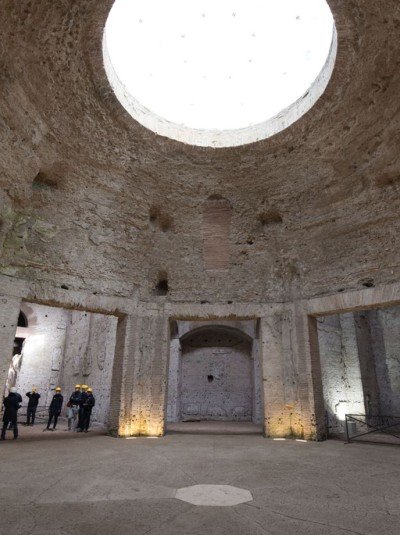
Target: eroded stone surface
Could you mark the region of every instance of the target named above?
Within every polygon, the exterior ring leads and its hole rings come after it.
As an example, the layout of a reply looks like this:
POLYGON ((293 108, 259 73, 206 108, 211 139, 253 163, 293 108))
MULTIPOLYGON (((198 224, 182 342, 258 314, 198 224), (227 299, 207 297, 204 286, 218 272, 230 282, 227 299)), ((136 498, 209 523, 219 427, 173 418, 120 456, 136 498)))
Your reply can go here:
POLYGON ((102 31, 112 0, 58 3, 3 0, 0 113, 4 124, 0 148, 1 219, 0 241, 3 245, 0 272, 31 280, 46 281, 76 289, 152 299, 155 275, 163 268, 168 272, 170 301, 278 301, 361 287, 365 278, 373 278, 375 284, 397 281, 399 268, 398 195, 399 179, 396 133, 400 127, 397 106, 400 83, 398 64, 399 51, 398 26, 400 18, 395 0, 340 2, 329 1, 338 29, 338 56, 333 76, 324 95, 304 117, 272 138, 242 147, 219 149, 194 147, 158 136, 135 122, 115 99, 102 66, 102 31), (229 271, 211 278, 204 268, 202 248, 202 204, 211 195, 220 195, 232 204, 229 271), (175 223, 166 232, 150 222, 149 209, 159 204, 175 223), (259 216, 277 210, 283 222, 263 225, 259 216))
POLYGON ((185 501, 194 505, 203 506, 232 506, 247 502, 252 501, 252 494, 247 490, 228 485, 209 485, 201 484, 183 488, 177 490, 175 497, 180 500, 185 501))

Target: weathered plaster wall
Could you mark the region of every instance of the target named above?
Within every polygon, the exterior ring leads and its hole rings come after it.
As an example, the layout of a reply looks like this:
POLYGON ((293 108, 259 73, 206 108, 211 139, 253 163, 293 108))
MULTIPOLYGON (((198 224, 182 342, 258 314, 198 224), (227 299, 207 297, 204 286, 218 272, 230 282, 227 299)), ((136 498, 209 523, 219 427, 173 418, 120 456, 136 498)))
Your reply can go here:
POLYGON ((182 421, 193 420, 231 420, 251 421, 253 416, 254 368, 253 361, 251 357, 251 344, 236 340, 232 344, 227 335, 214 335, 210 333, 205 334, 196 340, 192 339, 190 344, 184 344, 182 350, 181 403, 181 417, 182 421), (207 381, 209 376, 212 382, 207 381))
POLYGON ((379 331, 377 336, 382 336, 384 344, 384 352, 376 353, 376 364, 380 395, 381 409, 383 413, 390 415, 400 415, 400 307, 392 307, 377 311, 377 318, 372 325, 373 332, 379 331))
POLYGON ((111 376, 114 355, 117 318, 110 316, 74 311, 34 304, 23 303, 22 308, 26 313, 29 324, 28 329, 24 329, 25 342, 23 347, 22 362, 16 385, 26 403, 25 393, 35 386, 41 395, 39 408, 48 407, 56 386, 62 386, 63 395, 67 399, 77 383, 87 383, 93 388, 96 401, 96 405, 93 411, 93 420, 103 423, 107 420, 110 398, 111 376))
POLYGON ((173 323, 175 331, 171 338, 168 379, 167 421, 172 422, 183 420, 250 420, 256 423, 261 423, 263 419, 262 378, 259 351, 255 321, 207 321, 178 321, 173 323), (213 375, 213 381, 209 383, 207 376, 213 375))
POLYGON ((36 387, 41 395, 39 408, 48 407, 54 393, 54 388, 59 385, 66 338, 66 333, 69 316, 69 312, 61 308, 57 308, 37 305, 28 305, 22 304, 23 311, 28 311, 28 327, 23 347, 21 368, 18 374, 16 385, 23 398, 24 405, 28 403, 25 393, 36 387))
POLYGON ((333 434, 343 433, 344 429, 345 414, 365 413, 364 396, 361 375, 357 342, 353 313, 343 314, 344 315, 330 316, 318 319, 318 328, 323 388, 327 421, 328 433, 333 434))
POLYGON ((105 423, 107 419, 110 401, 111 376, 115 350, 117 317, 74 311, 69 311, 69 320, 67 330, 66 342, 61 375, 61 382, 66 392, 72 392, 75 384, 87 384, 93 388, 96 402, 93 412, 93 420, 105 423))
POLYGON ((318 326, 324 397, 329 431, 334 434, 342 432, 345 413, 362 413, 392 415, 400 414, 400 366, 399 362, 400 334, 400 307, 390 307, 381 309, 370 310, 318 318, 318 326))

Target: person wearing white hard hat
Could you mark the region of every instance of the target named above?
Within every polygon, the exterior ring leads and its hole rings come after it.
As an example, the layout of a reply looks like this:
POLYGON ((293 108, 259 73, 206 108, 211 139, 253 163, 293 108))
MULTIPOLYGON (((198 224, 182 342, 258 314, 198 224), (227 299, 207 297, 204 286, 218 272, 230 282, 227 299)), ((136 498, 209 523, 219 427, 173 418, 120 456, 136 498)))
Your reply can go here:
POLYGON ((6 431, 9 424, 11 424, 13 431, 14 439, 18 439, 17 412, 21 406, 22 400, 21 395, 17 393, 17 389, 14 387, 10 387, 10 392, 8 396, 4 398, 3 402, 5 409, 3 417, 3 425, 1 433, 1 440, 5 440, 6 431))

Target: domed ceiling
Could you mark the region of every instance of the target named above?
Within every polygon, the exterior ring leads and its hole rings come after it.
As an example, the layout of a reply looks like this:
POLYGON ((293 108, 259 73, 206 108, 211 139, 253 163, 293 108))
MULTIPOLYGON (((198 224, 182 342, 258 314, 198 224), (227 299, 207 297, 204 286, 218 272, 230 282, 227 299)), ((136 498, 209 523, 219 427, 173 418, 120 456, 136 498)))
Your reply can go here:
POLYGON ((400 12, 395 0, 328 2, 335 21, 338 45, 335 66, 323 96, 300 119, 270 138, 241 146, 221 148, 193 146, 158 135, 134 120, 117 99, 104 70, 102 41, 105 24, 113 4, 111 0, 42 2, 2 0, 1 29, 0 167, 1 185, 1 274, 84 291, 155 300, 231 302, 246 301, 282 301, 399 280, 399 127, 398 96, 400 88, 399 49, 400 12), (221 270, 204 269, 204 241, 222 213, 223 220, 227 262, 221 270), (154 288, 167 278, 167 295, 158 295, 154 288))

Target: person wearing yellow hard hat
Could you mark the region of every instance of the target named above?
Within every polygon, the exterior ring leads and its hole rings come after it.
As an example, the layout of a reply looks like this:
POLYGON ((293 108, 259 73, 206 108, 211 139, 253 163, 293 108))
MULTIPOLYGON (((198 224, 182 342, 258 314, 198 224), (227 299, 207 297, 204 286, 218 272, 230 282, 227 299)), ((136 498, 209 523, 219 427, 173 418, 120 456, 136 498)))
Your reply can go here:
POLYGON ((54 431, 56 427, 59 415, 60 415, 63 403, 63 397, 61 393, 61 387, 55 387, 55 393, 49 407, 49 418, 47 426, 44 431, 49 430, 54 431), (53 420, 53 427, 51 430, 50 427, 53 420))
POLYGON ((86 398, 83 403, 82 407, 83 411, 81 432, 87 433, 90 425, 90 421, 93 408, 95 404, 95 399, 93 395, 93 391, 92 388, 88 387, 86 393, 86 398))
POLYGON ((71 395, 67 404, 67 409, 68 431, 71 431, 75 429, 79 412, 79 408, 81 393, 81 385, 76 383, 74 392, 71 395))
POLYGON ((83 407, 87 397, 87 391, 89 387, 88 385, 82 383, 81 388, 81 392, 79 404, 79 409, 78 420, 77 429, 78 433, 83 431, 84 417, 84 411, 83 407))
POLYGON ((31 391, 26 393, 26 395, 29 399, 28 403, 27 412, 27 420, 26 425, 29 426, 34 426, 36 412, 40 397, 41 397, 36 388, 32 388, 31 391))

